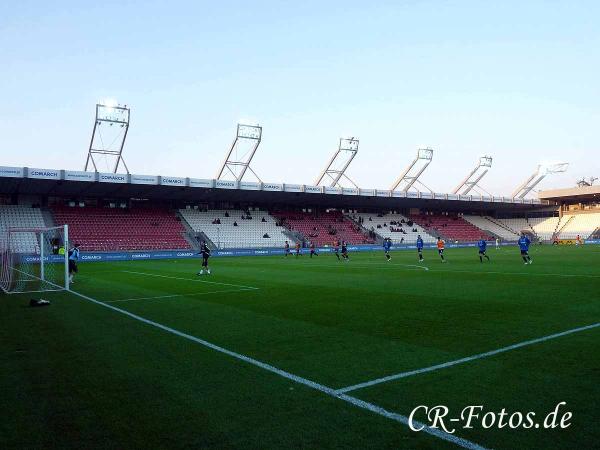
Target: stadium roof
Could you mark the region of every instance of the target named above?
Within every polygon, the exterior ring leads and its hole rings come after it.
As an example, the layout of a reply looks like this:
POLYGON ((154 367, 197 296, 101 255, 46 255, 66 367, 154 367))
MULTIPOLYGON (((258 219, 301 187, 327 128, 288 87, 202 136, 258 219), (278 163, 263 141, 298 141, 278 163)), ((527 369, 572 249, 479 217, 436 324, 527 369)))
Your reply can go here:
POLYGON ((139 198, 159 200, 178 200, 193 203, 228 201, 235 202, 282 204, 293 206, 318 206, 344 208, 365 208, 388 209, 415 208, 455 211, 463 211, 527 209, 547 207, 550 203, 534 199, 514 199, 506 197, 477 196, 422 192, 403 192, 373 189, 341 188, 280 183, 257 183, 161 176, 72 171, 56 169, 42 169, 22 167, 0 167, 0 194, 40 195, 73 198, 139 198))
POLYGON ((567 203, 571 202, 575 203, 595 201, 600 203, 600 185, 593 185, 591 186, 577 187, 557 189, 541 191, 538 193, 538 197, 542 200, 557 201, 555 202, 567 203))

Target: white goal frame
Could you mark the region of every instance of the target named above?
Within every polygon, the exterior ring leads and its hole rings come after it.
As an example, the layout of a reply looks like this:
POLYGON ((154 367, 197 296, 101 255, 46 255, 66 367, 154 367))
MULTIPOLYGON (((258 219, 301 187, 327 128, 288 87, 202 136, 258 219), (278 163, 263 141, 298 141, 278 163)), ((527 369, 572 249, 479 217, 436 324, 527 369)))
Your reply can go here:
POLYGON ((6 294, 18 294, 66 290, 70 291, 69 280, 69 244, 68 225, 50 227, 8 227, 5 231, 6 236, 0 238, 0 258, 1 262, 0 283, 0 290, 6 294), (64 252, 64 257, 63 261, 57 261, 56 264, 63 264, 64 276, 64 285, 60 285, 46 279, 46 266, 48 262, 47 248, 43 245, 45 237, 44 235, 52 231, 62 231, 62 236, 64 252), (11 247, 11 235, 15 233, 34 233, 39 243, 36 253, 16 253, 11 247), (24 281, 39 281, 53 287, 55 289, 43 289, 14 291, 10 290, 12 282, 14 281, 14 272, 21 272, 32 280, 21 280, 24 281), (40 270, 38 276, 23 271, 14 267, 15 254, 19 258, 30 256, 39 257, 40 270))

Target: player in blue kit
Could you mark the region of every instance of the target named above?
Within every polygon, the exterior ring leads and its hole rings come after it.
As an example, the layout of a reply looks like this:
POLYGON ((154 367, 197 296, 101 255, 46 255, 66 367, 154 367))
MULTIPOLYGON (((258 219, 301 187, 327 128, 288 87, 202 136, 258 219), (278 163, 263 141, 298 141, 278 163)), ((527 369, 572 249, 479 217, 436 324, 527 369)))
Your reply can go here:
POLYGON ((520 250, 520 252, 524 262, 524 264, 532 264, 532 262, 531 258, 528 253, 529 247, 531 243, 530 239, 524 234, 523 233, 518 241, 518 243, 520 250))
POLYGON ((391 248, 392 243, 390 238, 386 238, 385 240, 384 238, 383 249, 384 247, 385 256, 388 262, 391 260, 390 250, 391 248))
POLYGON ((480 263, 484 262, 483 261, 483 257, 485 257, 489 262, 490 260, 489 256, 486 254, 487 246, 487 242, 482 238, 478 241, 477 245, 479 250, 479 255, 480 263))
POLYGON ((423 257, 422 253, 424 245, 424 243, 422 238, 419 234, 417 237, 416 245, 418 253, 419 258, 419 262, 423 262, 423 257))

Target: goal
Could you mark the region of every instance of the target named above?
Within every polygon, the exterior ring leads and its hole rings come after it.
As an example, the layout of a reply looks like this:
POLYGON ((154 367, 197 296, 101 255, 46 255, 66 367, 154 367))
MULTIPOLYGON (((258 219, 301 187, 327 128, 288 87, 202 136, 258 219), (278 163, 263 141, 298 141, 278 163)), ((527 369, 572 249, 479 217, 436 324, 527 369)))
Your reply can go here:
POLYGON ((19 228, 11 227, 4 229, 0 229, 0 289, 6 293, 27 293, 64 290, 69 290, 68 263, 68 225, 45 228, 19 228))

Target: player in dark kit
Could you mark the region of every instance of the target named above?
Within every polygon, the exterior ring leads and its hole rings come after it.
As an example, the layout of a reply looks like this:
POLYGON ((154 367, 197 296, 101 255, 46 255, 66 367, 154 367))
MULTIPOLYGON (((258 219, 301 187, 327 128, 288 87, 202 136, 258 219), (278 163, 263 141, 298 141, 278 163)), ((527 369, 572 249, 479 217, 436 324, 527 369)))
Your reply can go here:
POLYGON ((339 261, 340 259, 339 248, 340 244, 339 240, 335 239, 333 243, 334 250, 335 256, 336 256, 339 261))
POLYGON ((296 242, 295 247, 296 254, 295 252, 296 259, 299 255, 301 255, 300 253, 300 249, 301 247, 299 242, 296 242))
POLYGON ((524 262, 524 264, 532 264, 532 261, 528 253, 529 246, 531 243, 530 239, 524 234, 523 233, 518 241, 518 243, 520 250, 521 255, 524 262))
POLYGON ((314 256, 318 256, 318 253, 316 253, 315 248, 315 244, 312 242, 311 242, 309 247, 310 249, 310 258, 312 258, 314 254, 314 256))
POLYGON ((198 275, 202 275, 205 273, 205 269, 207 274, 211 274, 211 272, 208 265, 208 261, 211 252, 205 241, 202 241, 201 246, 201 250, 198 254, 202 255, 202 267, 201 271, 196 274, 198 275))
POLYGON ((341 248, 342 257, 344 261, 348 262, 349 260, 348 252, 347 249, 347 245, 346 241, 342 241, 341 248))
POLYGON ((416 245, 418 253, 419 258, 419 262, 423 262, 423 256, 422 251, 423 253, 424 242, 421 236, 419 234, 417 237, 416 245))
POLYGON ((483 257, 485 257, 489 262, 490 260, 489 256, 486 253, 487 246, 487 242, 482 237, 477 243, 479 251, 479 257, 481 264, 483 261, 483 257))
POLYGON ((290 253, 290 246, 288 241, 285 241, 284 254, 286 258, 290 253))
POLYGON ((390 251, 392 243, 390 238, 386 238, 384 241, 383 246, 386 259, 389 261, 391 260, 390 251))

